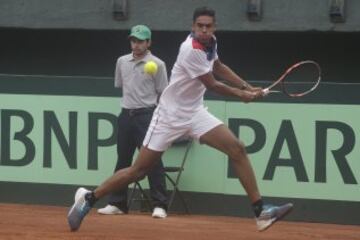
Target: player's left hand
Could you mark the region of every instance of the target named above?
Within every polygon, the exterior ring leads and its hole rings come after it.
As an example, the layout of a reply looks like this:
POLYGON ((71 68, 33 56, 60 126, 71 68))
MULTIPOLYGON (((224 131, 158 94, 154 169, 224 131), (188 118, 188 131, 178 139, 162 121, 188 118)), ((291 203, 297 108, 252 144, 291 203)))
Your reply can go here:
POLYGON ((255 93, 256 97, 256 99, 266 96, 264 94, 263 88, 261 87, 255 87, 249 86, 248 89, 248 91, 250 91, 254 93, 255 93))

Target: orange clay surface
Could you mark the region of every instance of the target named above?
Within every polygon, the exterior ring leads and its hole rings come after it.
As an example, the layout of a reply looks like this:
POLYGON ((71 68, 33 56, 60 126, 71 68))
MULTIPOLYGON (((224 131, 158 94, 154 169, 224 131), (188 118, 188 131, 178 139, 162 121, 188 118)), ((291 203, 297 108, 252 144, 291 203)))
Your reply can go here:
POLYGON ((143 240, 187 240, 191 239, 202 240, 229 240, 233 239, 256 240, 268 239, 277 240, 306 240, 310 239, 343 240, 360 240, 360 226, 348 225, 321 224, 315 223, 293 222, 280 221, 266 231, 260 233, 256 231, 255 223, 253 219, 249 219, 236 217, 187 215, 170 215, 165 219, 154 219, 147 213, 132 212, 128 215, 106 216, 100 215, 93 209, 83 222, 81 228, 76 232, 70 232, 67 223, 66 217, 68 208, 64 207, 29 205, 7 204, 0 204, 0 239, 10 239, 49 240, 56 239, 83 240, 88 239, 93 240, 97 239, 104 240, 112 239, 143 240))

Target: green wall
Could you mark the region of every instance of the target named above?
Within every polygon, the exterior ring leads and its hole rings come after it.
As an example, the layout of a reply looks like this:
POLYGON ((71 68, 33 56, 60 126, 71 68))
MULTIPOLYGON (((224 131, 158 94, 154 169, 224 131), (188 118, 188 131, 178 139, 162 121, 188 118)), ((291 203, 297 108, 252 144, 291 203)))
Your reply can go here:
MULTIPOLYGON (((351 224, 360 224, 360 218, 352 213, 359 210, 359 137, 360 99, 358 98, 359 84, 340 84, 323 82, 313 94, 299 99, 292 99, 279 95, 273 95, 254 103, 244 104, 232 98, 223 98, 209 92, 205 94, 206 104, 212 113, 223 121, 245 144, 255 170, 259 185, 265 200, 277 203, 294 202, 297 210, 287 219, 301 221, 312 221, 351 224)), ((0 196, 0 202, 63 205, 71 205, 74 190, 79 186, 87 186, 91 189, 112 174, 116 159, 115 139, 116 115, 120 112, 121 94, 113 87, 112 78, 0 75, 0 186, 3 192, 0 196)), ((230 215, 252 217, 247 197, 229 165, 227 156, 206 146, 196 143, 190 151, 180 186, 185 195, 192 213, 203 214, 230 215)), ((164 156, 164 161, 170 165, 179 158, 179 150, 170 149, 164 156)))
MULTIPOLYGON (((249 153, 252 161, 263 195, 273 197, 354 201, 359 201, 360 194, 358 190, 360 166, 360 148, 357 140, 360 136, 360 109, 358 105, 265 103, 246 103, 208 100, 206 104, 211 112, 227 124, 235 121, 231 128, 238 136, 248 146, 265 139, 255 152, 249 153), (254 127, 249 121, 261 125, 263 129, 254 127)), ((1 94, 1 160, 0 181, 62 184, 94 186, 99 184, 112 173, 116 159, 116 151, 114 134, 116 116, 119 112, 119 99, 114 97, 49 96, 44 95, 1 94)), ((218 151, 196 144, 191 150, 181 184, 181 188, 187 191, 227 194, 244 195, 243 189, 228 169, 227 157, 218 151)), ((171 151, 165 155, 165 161, 179 156, 171 151)))

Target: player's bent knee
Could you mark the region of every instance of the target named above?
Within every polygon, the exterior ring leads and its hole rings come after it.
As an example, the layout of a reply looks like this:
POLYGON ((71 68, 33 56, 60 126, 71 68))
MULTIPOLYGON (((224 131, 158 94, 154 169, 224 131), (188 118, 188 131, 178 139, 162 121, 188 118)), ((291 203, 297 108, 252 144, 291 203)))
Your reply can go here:
POLYGON ((238 141, 234 141, 231 145, 230 143, 228 147, 229 149, 229 155, 233 157, 233 158, 242 157, 246 155, 246 151, 245 146, 242 142, 238 141))
POLYGON ((246 149, 244 143, 242 141, 238 141, 238 144, 239 150, 245 154, 246 154, 246 149))

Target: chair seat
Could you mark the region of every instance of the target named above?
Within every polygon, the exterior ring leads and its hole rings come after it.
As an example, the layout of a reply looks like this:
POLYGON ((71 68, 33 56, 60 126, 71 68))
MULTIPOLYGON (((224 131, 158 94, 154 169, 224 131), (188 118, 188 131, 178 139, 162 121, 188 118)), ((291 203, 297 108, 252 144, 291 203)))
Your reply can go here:
POLYGON ((177 172, 182 171, 185 169, 182 167, 164 167, 165 172, 177 172))

